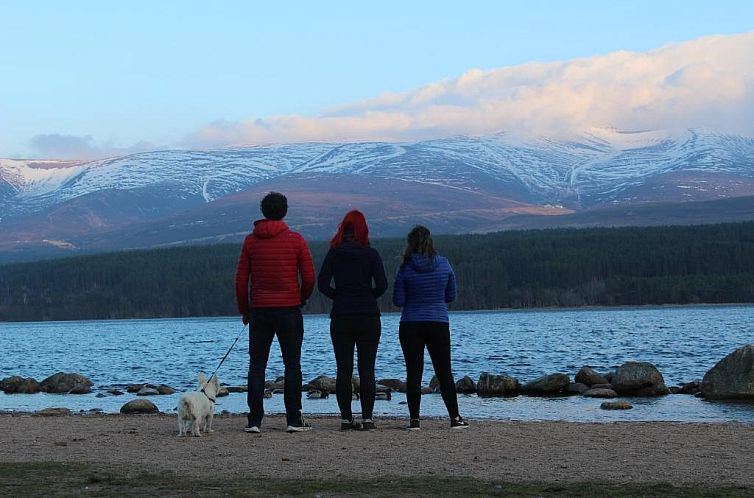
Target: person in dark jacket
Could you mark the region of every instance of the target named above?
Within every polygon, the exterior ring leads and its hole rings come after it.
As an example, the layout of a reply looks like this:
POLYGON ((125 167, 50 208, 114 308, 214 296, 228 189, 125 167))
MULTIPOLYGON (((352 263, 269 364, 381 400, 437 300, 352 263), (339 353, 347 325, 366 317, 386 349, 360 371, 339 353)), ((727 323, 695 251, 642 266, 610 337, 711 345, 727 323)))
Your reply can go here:
POLYGON ((282 194, 273 191, 262 199, 260 206, 265 219, 254 222, 254 231, 245 238, 238 262, 235 280, 237 303, 244 325, 250 323, 249 340, 250 364, 249 368, 247 401, 249 406, 248 423, 244 431, 259 434, 264 413, 263 400, 266 367, 273 338, 277 336, 283 358, 285 379, 284 394, 288 432, 299 432, 311 429, 301 415, 301 395, 302 375, 300 362, 303 337, 303 320, 300 308, 311 295, 314 285, 314 268, 308 245, 301 235, 291 230, 283 220, 287 212, 287 198, 282 194))
POLYGON ((430 355, 439 384, 443 400, 450 416, 452 428, 465 428, 469 425, 459 414, 456 390, 451 367, 451 356, 449 322, 447 304, 456 299, 456 282, 454 273, 447 259, 436 253, 429 229, 416 225, 408 234, 402 264, 397 273, 394 285, 393 303, 402 309, 399 328, 399 337, 406 364, 407 374, 407 400, 410 416, 409 430, 420 430, 420 405, 425 346, 430 355))
POLYGON ((368 227, 364 214, 357 210, 352 210, 345 215, 330 243, 330 248, 323 262, 318 279, 318 289, 332 300, 330 332, 337 364, 336 393, 342 419, 341 430, 359 429, 374 430, 373 414, 376 386, 374 369, 381 332, 380 311, 376 300, 387 290, 387 282, 382 260, 378 252, 369 246, 368 227), (360 380, 360 399, 362 411, 362 423, 355 422, 351 409, 354 346, 358 352, 358 368, 360 380))

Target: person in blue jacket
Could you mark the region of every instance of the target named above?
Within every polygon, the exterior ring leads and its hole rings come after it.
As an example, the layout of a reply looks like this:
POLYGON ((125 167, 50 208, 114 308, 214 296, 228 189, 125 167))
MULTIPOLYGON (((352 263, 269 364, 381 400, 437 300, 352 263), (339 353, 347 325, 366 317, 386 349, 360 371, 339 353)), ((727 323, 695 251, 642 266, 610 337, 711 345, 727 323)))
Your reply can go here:
POLYGON ((449 321, 446 304, 456 299, 456 282, 454 273, 447 259, 435 251, 430 231, 426 227, 417 225, 408 234, 406 248, 403 255, 403 262, 397 273, 394 286, 393 303, 402 309, 399 328, 399 337, 406 364, 407 376, 407 401, 410 417, 409 430, 420 430, 420 406, 425 346, 430 355, 440 387, 442 397, 450 416, 452 428, 465 428, 469 425, 459 414, 456 390, 452 372, 449 321))
POLYGON ((332 341, 337 364, 336 393, 341 416, 341 430, 374 430, 373 411, 376 396, 375 363, 381 332, 380 312, 377 300, 387 289, 388 284, 380 254, 369 245, 368 226, 364 216, 359 210, 352 210, 345 215, 330 243, 330 248, 323 262, 318 278, 318 289, 333 301, 330 328, 332 341), (360 397, 362 412, 362 423, 354 421, 351 408, 354 347, 358 350, 358 368, 360 380, 360 397))

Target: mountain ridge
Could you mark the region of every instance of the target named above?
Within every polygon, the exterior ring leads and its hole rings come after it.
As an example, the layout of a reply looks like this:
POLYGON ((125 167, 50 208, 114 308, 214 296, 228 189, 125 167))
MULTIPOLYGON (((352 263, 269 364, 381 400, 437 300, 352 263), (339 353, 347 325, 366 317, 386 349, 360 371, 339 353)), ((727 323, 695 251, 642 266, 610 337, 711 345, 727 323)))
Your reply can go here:
MULTIPOLYGON (((193 227, 194 232, 172 242, 222 237, 213 227, 223 226, 227 236, 248 230, 248 220, 257 213, 257 201, 266 191, 279 190, 291 195, 291 222, 307 228, 309 236, 326 239, 344 211, 355 206, 365 211, 376 235, 393 236, 412 220, 430 223, 438 233, 465 233, 506 226, 504 220, 516 216, 548 217, 593 212, 591 224, 606 208, 680 202, 695 202, 754 196, 754 139, 708 129, 624 131, 592 128, 575 139, 560 139, 504 133, 401 143, 376 142, 283 144, 198 151, 155 151, 87 162, 0 159, 0 252, 54 241, 61 247, 110 249, 108 237, 119 239, 121 248, 171 243, 162 237, 146 236, 145 232, 170 233, 177 225, 193 227), (128 241, 117 235, 119 231, 132 234, 128 241)), ((545 217, 530 226, 549 226, 545 217)))

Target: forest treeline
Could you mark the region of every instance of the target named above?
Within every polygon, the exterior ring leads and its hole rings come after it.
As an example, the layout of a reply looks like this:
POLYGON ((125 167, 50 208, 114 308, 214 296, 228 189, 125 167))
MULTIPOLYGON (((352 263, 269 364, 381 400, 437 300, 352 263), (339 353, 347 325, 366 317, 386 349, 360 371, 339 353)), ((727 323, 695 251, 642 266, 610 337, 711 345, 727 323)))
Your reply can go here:
MULTIPOLYGON (((541 230, 435 237, 435 247, 452 262, 458 280, 459 298, 450 308, 457 310, 539 307, 754 302, 754 222, 719 225, 541 230)), ((236 245, 218 245, 118 252, 0 266, 0 321, 14 321, 235 315, 234 274, 241 241, 236 245)), ((395 310, 390 303, 392 283, 404 245, 403 240, 387 239, 372 241, 384 259, 391 286, 381 302, 383 311, 395 310)), ((310 313, 328 313, 330 302, 316 290, 304 310, 310 313)), ((327 249, 326 241, 310 243, 317 271, 327 249)))

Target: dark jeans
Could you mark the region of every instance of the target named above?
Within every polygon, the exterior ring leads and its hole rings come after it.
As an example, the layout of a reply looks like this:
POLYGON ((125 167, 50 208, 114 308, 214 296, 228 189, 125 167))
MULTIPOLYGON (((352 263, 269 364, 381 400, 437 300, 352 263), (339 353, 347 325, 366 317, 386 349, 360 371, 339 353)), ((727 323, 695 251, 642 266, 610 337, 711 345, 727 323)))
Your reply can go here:
POLYGON ((375 399, 376 384, 374 371, 377 351, 381 333, 381 321, 379 316, 364 316, 352 315, 346 316, 333 317, 330 325, 331 337, 337 364, 336 387, 337 399, 342 418, 349 421, 353 418, 351 407, 354 346, 358 352, 358 368, 360 380, 360 399, 363 419, 372 419, 375 399))
POLYGON ((425 346, 431 358, 435 373, 439 382, 442 397, 451 418, 457 417, 459 413, 456 390, 451 367, 450 342, 449 324, 442 322, 401 322, 399 328, 399 337, 406 364, 407 374, 407 390, 406 394, 410 417, 418 420, 420 412, 421 385, 424 363, 424 352, 425 346))
POLYGON ((249 408, 249 424, 259 426, 264 415, 263 400, 266 367, 273 338, 277 335, 283 359, 285 380, 284 397, 287 419, 289 423, 298 419, 301 415, 301 389, 302 383, 301 360, 301 349, 303 338, 303 320, 300 308, 266 308, 251 310, 249 351, 250 359, 247 400, 249 408))

